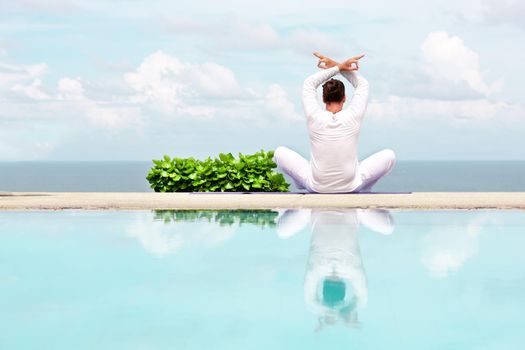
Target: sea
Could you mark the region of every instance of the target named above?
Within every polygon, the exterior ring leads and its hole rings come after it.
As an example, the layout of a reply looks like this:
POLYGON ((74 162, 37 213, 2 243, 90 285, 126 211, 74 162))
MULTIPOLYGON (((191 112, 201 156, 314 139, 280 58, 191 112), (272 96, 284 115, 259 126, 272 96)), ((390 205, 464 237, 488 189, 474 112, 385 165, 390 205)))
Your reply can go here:
MULTIPOLYGON (((107 162, 75 161, 25 161, 21 162, 0 162, 0 192, 152 192, 145 177, 153 164, 148 161, 123 161, 107 162)), ((379 192, 440 192, 444 191, 487 192, 516 192, 525 191, 525 161, 398 161, 393 171, 386 177, 376 184, 373 190, 379 192)))

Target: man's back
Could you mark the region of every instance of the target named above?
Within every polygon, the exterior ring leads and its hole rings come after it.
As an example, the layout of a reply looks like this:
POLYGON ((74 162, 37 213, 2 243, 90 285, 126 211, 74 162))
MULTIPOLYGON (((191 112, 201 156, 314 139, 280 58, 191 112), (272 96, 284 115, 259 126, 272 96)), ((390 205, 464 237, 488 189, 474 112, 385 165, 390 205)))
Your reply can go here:
POLYGON ((358 140, 362 119, 366 110, 369 89, 367 80, 353 72, 341 72, 354 87, 355 92, 347 108, 337 113, 332 113, 321 108, 317 100, 317 88, 340 71, 337 66, 319 72, 307 78, 303 86, 303 104, 308 123, 311 152, 310 166, 311 174, 309 187, 314 191, 327 193, 340 192, 351 192, 361 184, 361 180, 357 175, 358 156, 357 152, 358 140))

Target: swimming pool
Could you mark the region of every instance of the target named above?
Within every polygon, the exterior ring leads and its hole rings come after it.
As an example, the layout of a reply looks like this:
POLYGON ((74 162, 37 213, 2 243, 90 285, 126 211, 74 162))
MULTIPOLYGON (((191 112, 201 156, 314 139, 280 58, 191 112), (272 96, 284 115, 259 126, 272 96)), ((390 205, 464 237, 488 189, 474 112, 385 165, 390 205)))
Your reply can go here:
POLYGON ((525 253, 525 213, 521 211, 478 211, 281 210, 277 211, 133 211, 68 211, 0 212, 0 349, 322 349, 341 348, 382 349, 523 349, 525 340, 525 253))

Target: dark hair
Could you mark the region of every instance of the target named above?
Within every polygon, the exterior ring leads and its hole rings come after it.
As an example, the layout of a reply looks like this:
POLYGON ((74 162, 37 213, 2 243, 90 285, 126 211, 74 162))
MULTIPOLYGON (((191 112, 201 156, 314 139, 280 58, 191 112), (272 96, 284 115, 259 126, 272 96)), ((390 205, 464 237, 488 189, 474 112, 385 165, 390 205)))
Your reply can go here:
POLYGON ((323 99, 324 103, 336 102, 337 103, 342 101, 345 96, 345 88, 344 84, 340 81, 335 79, 331 79, 324 84, 323 85, 323 99))

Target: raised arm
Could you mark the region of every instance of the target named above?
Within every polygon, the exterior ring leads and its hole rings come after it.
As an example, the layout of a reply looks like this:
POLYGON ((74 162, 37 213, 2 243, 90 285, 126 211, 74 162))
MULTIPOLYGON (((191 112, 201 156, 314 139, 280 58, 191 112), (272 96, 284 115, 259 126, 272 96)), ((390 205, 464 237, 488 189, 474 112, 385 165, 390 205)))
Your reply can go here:
POLYGON ((334 76, 339 73, 339 67, 335 66, 334 67, 320 71, 310 76, 304 81, 303 88, 303 105, 306 116, 309 118, 322 108, 321 107, 318 102, 317 97, 317 88, 322 84, 334 76))
POLYGON ((369 92, 369 85, 367 80, 355 71, 341 71, 341 74, 351 83, 355 90, 351 100, 347 107, 345 109, 346 113, 349 113, 351 116, 360 120, 362 119, 365 113, 368 102, 369 92))
POLYGON ((314 56, 319 57, 318 67, 326 69, 336 66, 338 67, 341 74, 352 84, 355 89, 353 96, 347 108, 344 110, 346 114, 355 119, 361 120, 364 115, 368 101, 369 89, 368 81, 357 73, 359 66, 359 60, 363 58, 364 54, 353 57, 341 63, 338 63, 330 58, 315 51, 314 56))

